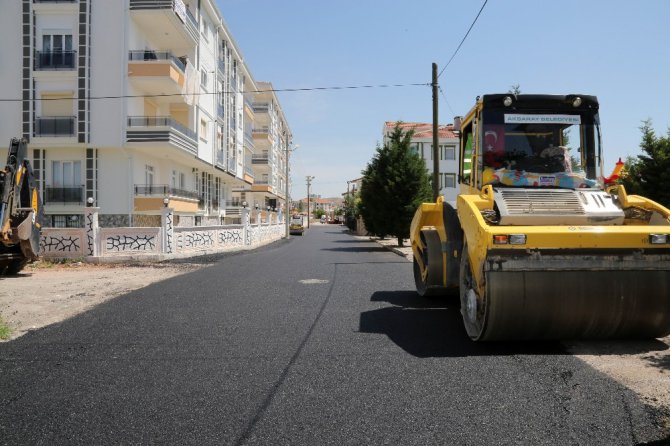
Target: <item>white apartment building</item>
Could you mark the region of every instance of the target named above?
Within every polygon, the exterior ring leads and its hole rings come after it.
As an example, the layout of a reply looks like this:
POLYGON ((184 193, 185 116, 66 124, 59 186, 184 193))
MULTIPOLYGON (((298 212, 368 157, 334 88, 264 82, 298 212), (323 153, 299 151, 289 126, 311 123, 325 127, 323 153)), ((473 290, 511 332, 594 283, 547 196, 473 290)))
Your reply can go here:
MULTIPOLYGON (((439 193, 444 196, 445 201, 455 204, 458 191, 457 186, 459 143, 459 138, 453 129, 453 125, 438 125, 439 139, 439 193)), ((432 176, 433 168, 433 129, 431 123, 424 123, 388 121, 384 123, 383 134, 383 144, 388 144, 390 136, 398 123, 404 132, 414 130, 410 146, 425 162, 428 171, 432 176)))
POLYGON ((22 136, 28 140, 33 168, 42 194, 48 227, 83 226, 83 211, 88 201, 100 208, 100 226, 159 226, 161 209, 165 206, 175 209, 176 225, 210 225, 237 221, 241 205, 284 208, 284 149, 291 141, 291 132, 274 93, 255 93, 268 84, 256 83, 214 0, 15 0, 5 3, 0 21, 5 37, 0 45, 5 60, 0 69, 3 81, 0 87, 0 141, 22 136), (257 149, 254 128, 268 121, 265 112, 255 113, 253 103, 271 101, 273 113, 270 127, 277 137, 262 142, 257 149), (255 156, 266 151, 273 163, 270 167, 252 163, 255 156), (257 186, 267 174, 269 185, 257 186))

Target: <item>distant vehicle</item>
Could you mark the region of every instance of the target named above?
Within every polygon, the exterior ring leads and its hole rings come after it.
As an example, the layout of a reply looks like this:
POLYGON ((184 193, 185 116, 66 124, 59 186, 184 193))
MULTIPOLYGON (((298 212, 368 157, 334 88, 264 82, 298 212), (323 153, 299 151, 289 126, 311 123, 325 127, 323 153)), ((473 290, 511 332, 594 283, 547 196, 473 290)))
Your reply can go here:
POLYGON ((291 217, 290 221, 289 230, 289 234, 294 235, 303 235, 304 229, 304 216, 296 214, 291 217))

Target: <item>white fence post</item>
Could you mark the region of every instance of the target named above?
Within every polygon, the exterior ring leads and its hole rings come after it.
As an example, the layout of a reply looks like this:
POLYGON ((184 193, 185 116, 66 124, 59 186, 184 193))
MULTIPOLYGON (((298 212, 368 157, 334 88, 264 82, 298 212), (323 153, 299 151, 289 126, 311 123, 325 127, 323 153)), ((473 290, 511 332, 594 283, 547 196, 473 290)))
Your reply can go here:
POLYGON ((174 209, 165 207, 162 211, 161 218, 161 223, 163 235, 163 240, 162 249, 163 253, 168 254, 174 254, 174 223, 173 225, 174 217, 174 209))
POLYGON ((87 256, 99 256, 100 249, 99 248, 100 244, 99 235, 99 227, 98 218, 100 207, 86 207, 85 210, 86 241, 87 245, 86 250, 87 256))
POLYGON ((251 245, 251 236, 250 229, 251 231, 250 214, 250 209, 246 207, 241 209, 242 217, 243 229, 244 245, 251 245))

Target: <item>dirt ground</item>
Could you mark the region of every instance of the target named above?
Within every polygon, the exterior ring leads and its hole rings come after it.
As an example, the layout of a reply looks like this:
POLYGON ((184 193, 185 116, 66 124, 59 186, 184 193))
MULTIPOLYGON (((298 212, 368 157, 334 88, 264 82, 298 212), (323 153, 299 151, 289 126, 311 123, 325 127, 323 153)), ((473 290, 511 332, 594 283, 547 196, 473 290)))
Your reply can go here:
MULTIPOLYGON (((55 264, 39 263, 27 267, 17 277, 0 277, 0 316, 12 330, 11 340, 28 332, 69 318, 107 300, 158 281, 189 272, 205 265, 196 263, 132 265, 55 264)), ((648 404, 657 408, 665 415, 666 430, 670 428, 670 336, 659 340, 645 341, 571 342, 566 344, 568 351, 598 370, 608 375, 636 393, 648 404)), ((411 258, 411 249, 393 249, 399 254, 411 258)), ((395 241, 376 241, 391 248, 395 241)))

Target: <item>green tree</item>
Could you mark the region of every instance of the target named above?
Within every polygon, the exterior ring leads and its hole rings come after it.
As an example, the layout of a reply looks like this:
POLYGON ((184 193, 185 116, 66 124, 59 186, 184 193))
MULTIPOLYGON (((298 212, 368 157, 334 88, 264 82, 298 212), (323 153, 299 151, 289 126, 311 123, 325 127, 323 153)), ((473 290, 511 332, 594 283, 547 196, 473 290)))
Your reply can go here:
POLYGON ((432 201, 432 193, 430 179, 423 160, 409 148, 413 131, 404 134, 398 123, 390 137, 389 143, 376 149, 376 154, 363 172, 359 209, 369 233, 382 237, 393 235, 397 237, 399 246, 403 246, 403 239, 408 238, 411 221, 418 206, 423 202, 432 201))
POLYGON ((325 211, 323 209, 319 208, 312 210, 312 214, 316 220, 321 218, 321 216, 325 215, 325 211))
POLYGON ((641 148, 643 153, 635 158, 631 157, 627 158, 624 169, 625 173, 620 180, 626 189, 628 193, 642 195, 667 207, 670 206, 670 167, 670 128, 666 136, 656 136, 652 126, 651 120, 645 120, 640 128, 642 135, 641 148))

